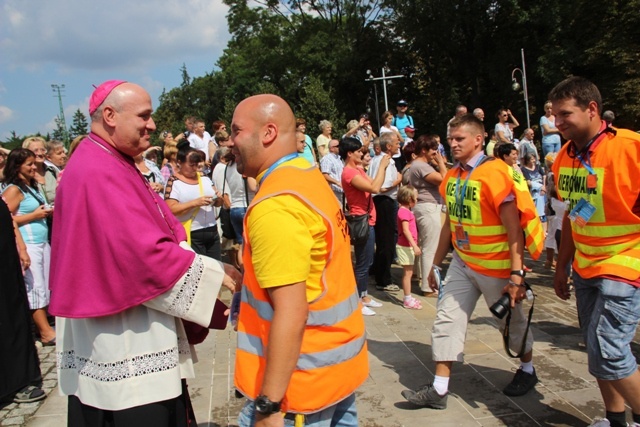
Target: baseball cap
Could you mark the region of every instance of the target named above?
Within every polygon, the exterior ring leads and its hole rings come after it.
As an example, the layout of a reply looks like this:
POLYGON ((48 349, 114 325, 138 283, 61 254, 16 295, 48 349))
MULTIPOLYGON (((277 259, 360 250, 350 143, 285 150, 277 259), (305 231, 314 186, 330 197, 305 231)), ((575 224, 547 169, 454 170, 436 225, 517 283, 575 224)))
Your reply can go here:
POLYGON ((92 115, 104 101, 112 91, 113 89, 121 84, 126 83, 126 81, 122 80, 110 80, 104 82, 97 87, 92 94, 89 103, 89 114, 92 115))
POLYGON ((413 126, 409 125, 404 128, 405 133, 406 132, 415 132, 416 129, 413 126))
POLYGON ((408 106, 408 104, 406 100, 402 99, 397 102, 398 107, 399 106, 408 106))
POLYGON ((365 113, 362 114, 358 117, 361 119, 369 120, 369 115, 365 113))

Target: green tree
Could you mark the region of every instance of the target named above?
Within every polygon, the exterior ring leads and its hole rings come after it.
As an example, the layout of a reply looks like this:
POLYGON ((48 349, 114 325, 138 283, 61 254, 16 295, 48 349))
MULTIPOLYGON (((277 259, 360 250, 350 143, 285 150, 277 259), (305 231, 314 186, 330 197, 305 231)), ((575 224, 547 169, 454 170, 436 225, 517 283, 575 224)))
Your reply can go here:
POLYGON ((61 120, 58 116, 54 119, 56 126, 57 127, 53 130, 52 137, 53 139, 61 141, 65 141, 66 137, 67 131, 63 125, 61 120))
POLYGON ((69 129, 69 137, 71 141, 78 136, 87 134, 88 130, 88 124, 87 117, 82 113, 80 109, 77 109, 73 116, 72 125, 69 129))
POLYGON ((6 140, 3 143, 3 148, 7 149, 8 150, 12 150, 16 148, 21 147, 22 143, 22 141, 27 137, 18 136, 15 131, 11 131, 10 133, 10 137, 6 140))

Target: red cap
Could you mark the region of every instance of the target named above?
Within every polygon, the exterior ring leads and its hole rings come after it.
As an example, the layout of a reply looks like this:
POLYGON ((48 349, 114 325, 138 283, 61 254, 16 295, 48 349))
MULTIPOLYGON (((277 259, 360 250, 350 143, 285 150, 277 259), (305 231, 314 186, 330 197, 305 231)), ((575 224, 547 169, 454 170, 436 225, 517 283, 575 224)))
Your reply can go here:
POLYGON ((92 115, 104 101, 114 88, 123 83, 127 82, 123 80, 110 80, 105 82, 104 82, 95 89, 91 96, 89 103, 89 114, 92 115))

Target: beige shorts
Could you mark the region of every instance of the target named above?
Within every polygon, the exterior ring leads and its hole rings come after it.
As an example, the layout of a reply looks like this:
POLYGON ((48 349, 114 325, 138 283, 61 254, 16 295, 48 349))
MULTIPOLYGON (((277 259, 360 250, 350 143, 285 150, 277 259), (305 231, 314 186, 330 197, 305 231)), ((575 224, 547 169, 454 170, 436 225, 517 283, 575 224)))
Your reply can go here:
POLYGON ((414 265, 415 260, 415 256, 413 248, 404 246, 396 245, 397 261, 398 265, 406 266, 410 266, 414 265))
MULTIPOLYGON (((481 295, 483 297, 488 308, 501 297, 504 286, 508 283, 508 279, 495 278, 478 273, 466 266, 458 257, 454 256, 448 270, 437 306, 437 311, 432 333, 432 353, 434 361, 455 361, 462 362, 468 322, 481 295)), ((520 351, 527 321, 522 304, 516 304, 510 323, 510 339, 509 346, 512 352, 516 353, 520 351)), ((528 332, 525 353, 531 350, 533 345, 533 336, 531 331, 528 332)), ((504 328, 507 315, 502 319, 493 318, 498 324, 501 333, 504 328)))

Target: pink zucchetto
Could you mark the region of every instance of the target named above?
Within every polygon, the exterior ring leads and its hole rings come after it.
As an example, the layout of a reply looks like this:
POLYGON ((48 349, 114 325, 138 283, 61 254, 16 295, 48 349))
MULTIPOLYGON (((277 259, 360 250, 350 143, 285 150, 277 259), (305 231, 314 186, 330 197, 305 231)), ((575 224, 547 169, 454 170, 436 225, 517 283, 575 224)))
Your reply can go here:
POLYGON ((104 82, 97 87, 92 94, 90 99, 89 106, 89 114, 92 115, 104 101, 114 88, 121 84, 126 83, 126 81, 122 80, 110 80, 104 82))

